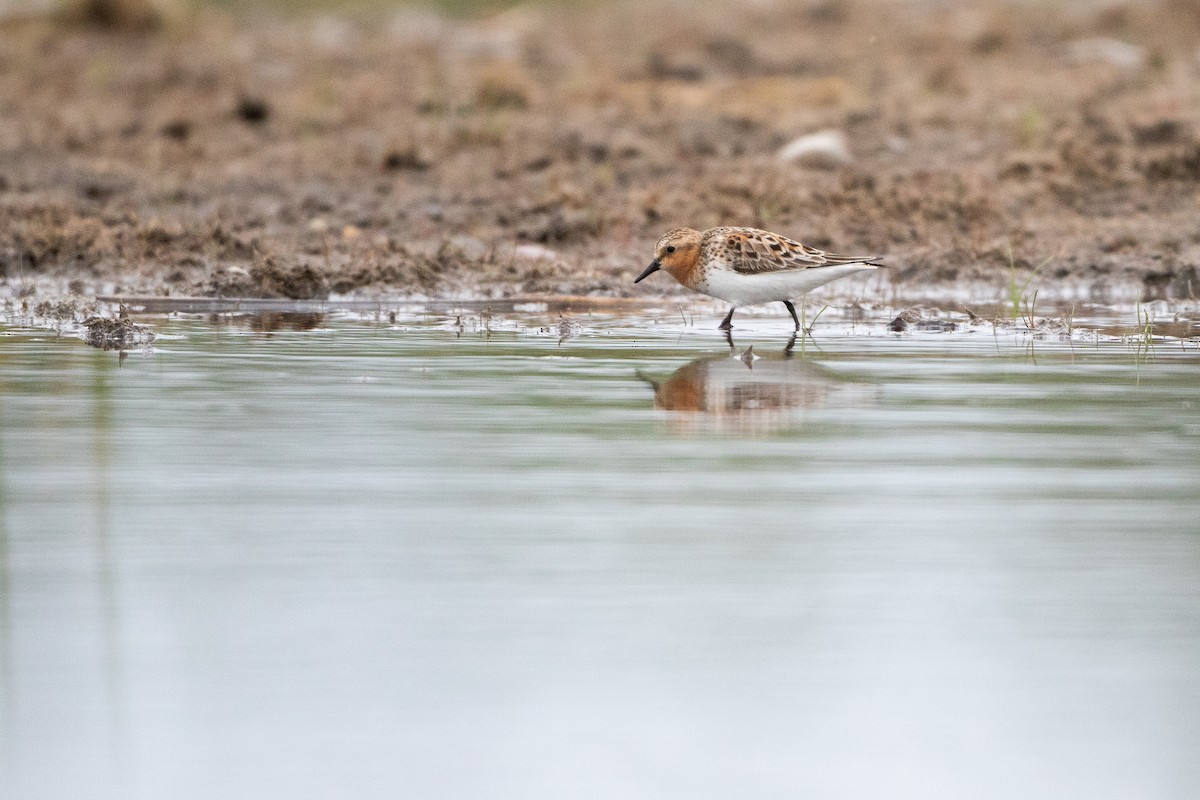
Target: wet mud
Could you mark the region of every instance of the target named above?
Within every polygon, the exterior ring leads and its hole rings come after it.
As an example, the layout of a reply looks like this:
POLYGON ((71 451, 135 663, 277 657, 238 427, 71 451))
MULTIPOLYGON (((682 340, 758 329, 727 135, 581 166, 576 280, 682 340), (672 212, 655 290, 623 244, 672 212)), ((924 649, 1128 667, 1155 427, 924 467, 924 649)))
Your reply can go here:
POLYGON ((867 0, 676 7, 663 4, 523 7, 485 16, 451 18, 424 10, 244 20, 206 8, 140 23, 34 14, 0 17, 0 273, 10 294, 146 295, 319 300, 330 297, 494 297, 554 293, 617 297, 676 292, 669 282, 631 286, 658 236, 668 227, 731 224, 765 227, 822 248, 883 254, 894 294, 967 284, 1003 294, 1011 282, 1096 302, 1194 298, 1200 290, 1200 11, 1190 2, 928 5, 867 0), (840 150, 784 158, 797 137, 822 131, 840 150))

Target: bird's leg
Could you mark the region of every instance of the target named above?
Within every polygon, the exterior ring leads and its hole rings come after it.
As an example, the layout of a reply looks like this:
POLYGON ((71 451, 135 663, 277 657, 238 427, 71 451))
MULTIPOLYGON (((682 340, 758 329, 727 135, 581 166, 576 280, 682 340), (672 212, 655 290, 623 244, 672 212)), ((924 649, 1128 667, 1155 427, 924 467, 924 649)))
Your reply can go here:
POLYGON ((790 300, 784 300, 783 303, 789 312, 795 324, 795 330, 798 331, 801 329, 801 323, 794 306, 790 300))
POLYGON ((720 330, 722 330, 724 334, 727 343, 730 349, 731 353, 734 351, 735 347, 731 332, 731 328, 724 328, 720 330))
POLYGON ((791 358, 793 355, 793 350, 795 346, 797 338, 797 334, 793 333, 789 339, 783 351, 785 358, 791 358))
POLYGON ((735 308, 733 306, 718 327, 722 330, 731 330, 733 326, 731 321, 735 308))

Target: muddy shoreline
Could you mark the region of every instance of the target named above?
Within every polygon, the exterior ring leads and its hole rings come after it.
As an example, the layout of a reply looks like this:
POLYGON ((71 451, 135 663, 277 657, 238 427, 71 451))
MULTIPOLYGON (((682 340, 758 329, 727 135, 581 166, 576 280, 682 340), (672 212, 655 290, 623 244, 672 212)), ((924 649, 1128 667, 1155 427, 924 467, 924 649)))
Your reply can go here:
POLYGON ((1183 0, 1109 5, 1066 3, 1049 8, 997 3, 957 11, 920 4, 835 1, 694 9, 616 4, 595 8, 524 7, 485 17, 452 19, 430 12, 246 19, 203 9, 152 30, 86 25, 38 16, 0 17, 0 290, 12 299, 73 294, 284 298, 467 297, 568 294, 618 298, 675 295, 674 286, 631 283, 663 229, 679 225, 741 224, 765 227, 831 250, 881 253, 891 267, 887 281, 861 291, 887 298, 968 291, 1001 299, 1014 288, 1049 299, 1112 302, 1194 299, 1200 290, 1200 13, 1183 0), (780 157, 795 138, 822 130, 841 136, 846 152, 836 160, 780 157))

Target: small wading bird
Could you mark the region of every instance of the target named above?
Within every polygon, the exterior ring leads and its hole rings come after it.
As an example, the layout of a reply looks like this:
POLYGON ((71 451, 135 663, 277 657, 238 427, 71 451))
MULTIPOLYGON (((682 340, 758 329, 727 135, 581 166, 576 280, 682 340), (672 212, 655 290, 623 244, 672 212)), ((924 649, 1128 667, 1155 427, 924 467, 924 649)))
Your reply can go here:
POLYGON ((844 256, 827 253, 767 231, 741 227, 716 227, 703 232, 688 228, 677 228, 666 233, 656 244, 654 261, 634 280, 636 284, 660 269, 666 271, 685 287, 734 304, 719 327, 725 330, 731 329, 734 310, 739 306, 782 301, 792 317, 797 331, 802 326, 791 299, 807 294, 810 290, 830 282, 856 273, 884 268, 877 257, 844 256))

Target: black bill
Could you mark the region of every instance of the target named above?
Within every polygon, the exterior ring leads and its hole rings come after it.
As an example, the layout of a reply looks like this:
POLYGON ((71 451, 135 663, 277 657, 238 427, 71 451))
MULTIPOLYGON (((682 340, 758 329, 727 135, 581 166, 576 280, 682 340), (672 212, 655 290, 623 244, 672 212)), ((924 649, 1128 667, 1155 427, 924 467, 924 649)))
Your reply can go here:
POLYGON ((655 272, 659 271, 661 268, 660 260, 656 259, 635 279, 634 283, 636 284, 655 272))

